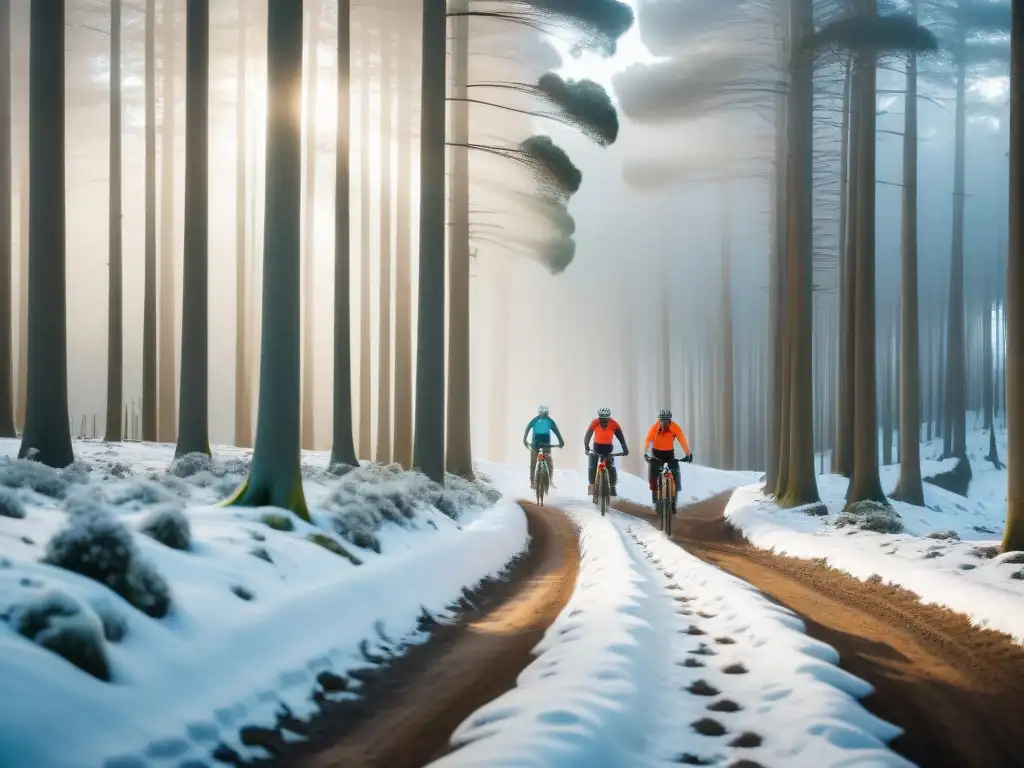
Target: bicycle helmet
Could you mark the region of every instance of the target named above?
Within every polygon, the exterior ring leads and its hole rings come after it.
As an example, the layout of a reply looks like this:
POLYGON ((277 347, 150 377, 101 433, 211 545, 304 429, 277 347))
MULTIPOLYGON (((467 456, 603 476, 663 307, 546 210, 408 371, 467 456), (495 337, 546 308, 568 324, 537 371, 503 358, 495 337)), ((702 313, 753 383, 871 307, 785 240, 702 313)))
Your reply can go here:
POLYGON ((658 413, 658 420, 662 420, 667 421, 672 419, 672 413, 670 409, 660 409, 658 413))
POLYGON ((543 416, 547 416, 549 413, 549 407, 544 404, 539 404, 537 408, 538 415, 543 416))
POLYGON ((599 419, 609 419, 611 416, 611 409, 607 407, 602 407, 598 409, 597 414, 599 419))

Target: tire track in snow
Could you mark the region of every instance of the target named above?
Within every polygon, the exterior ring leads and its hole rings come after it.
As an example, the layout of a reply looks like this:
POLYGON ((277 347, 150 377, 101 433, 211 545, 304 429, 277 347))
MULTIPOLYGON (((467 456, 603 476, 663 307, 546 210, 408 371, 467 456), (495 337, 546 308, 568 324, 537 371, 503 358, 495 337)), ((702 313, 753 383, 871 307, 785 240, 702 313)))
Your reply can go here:
MULTIPOLYGON (((1024 652, 1009 636, 971 626, 967 617, 936 605, 923 604, 912 592, 871 580, 863 581, 814 561, 782 556, 752 546, 723 516, 729 492, 681 509, 675 525, 676 542, 702 559, 745 580, 804 616, 811 633, 839 650, 844 667, 875 687, 867 703, 874 712, 906 728, 906 733, 894 741, 892 747, 924 767, 970 768, 1020 764, 1024 741, 1019 725, 1024 707, 1020 693, 1024 679, 1024 652)), ((619 500, 616 505, 638 518, 651 519, 648 508, 619 500)))
POLYGON ((672 672, 666 679, 662 725, 651 744, 652 758, 665 764, 768 766, 838 766, 852 763, 902 767, 912 765, 886 747, 887 742, 901 733, 900 729, 871 715, 855 700, 872 692, 870 686, 837 667, 838 655, 833 648, 805 635, 803 622, 789 610, 772 603, 750 585, 686 553, 645 522, 615 512, 610 517, 628 544, 643 558, 650 579, 660 583, 661 600, 673 606, 670 627, 672 672))

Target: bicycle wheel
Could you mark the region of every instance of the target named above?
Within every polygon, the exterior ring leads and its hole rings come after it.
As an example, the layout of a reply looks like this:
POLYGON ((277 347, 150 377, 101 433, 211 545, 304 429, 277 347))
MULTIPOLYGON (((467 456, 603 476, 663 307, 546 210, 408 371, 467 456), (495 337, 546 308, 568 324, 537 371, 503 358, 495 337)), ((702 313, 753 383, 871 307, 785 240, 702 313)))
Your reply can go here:
POLYGON ((610 490, 608 478, 606 471, 601 473, 599 492, 599 507, 601 515, 605 516, 608 508, 610 496, 610 490))
POLYGON ((537 477, 535 481, 535 486, 538 506, 543 506, 544 498, 547 491, 548 481, 548 477, 546 469, 542 468, 537 471, 537 477))

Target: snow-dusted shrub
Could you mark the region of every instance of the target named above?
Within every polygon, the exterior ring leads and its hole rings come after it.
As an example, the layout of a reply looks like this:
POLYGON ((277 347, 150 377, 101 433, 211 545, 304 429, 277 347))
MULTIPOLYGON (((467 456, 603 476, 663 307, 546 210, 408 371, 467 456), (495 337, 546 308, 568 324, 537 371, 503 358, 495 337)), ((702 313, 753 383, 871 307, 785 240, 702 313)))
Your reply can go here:
POLYGON ((358 467, 342 463, 333 463, 326 469, 326 473, 336 478, 339 478, 344 476, 358 467))
POLYGON ((60 471, 69 484, 85 484, 89 482, 90 478, 89 476, 92 470, 92 466, 83 460, 77 460, 60 471))
POLYGON ((107 506, 100 487, 93 485, 86 485, 69 489, 67 496, 64 501, 63 506, 70 515, 85 514, 102 514, 107 512, 107 506))
POLYGON ((433 507, 452 519, 457 519, 466 508, 490 506, 500 498, 500 494, 486 483, 470 481, 448 474, 444 488, 420 473, 406 471, 396 464, 385 466, 373 465, 349 469, 343 472, 326 504, 327 509, 331 512, 335 531, 357 547, 381 551, 376 533, 385 522, 405 526, 424 507, 433 507))
POLYGON ((118 479, 123 479, 132 475, 133 472, 130 466, 121 462, 114 462, 108 465, 107 471, 108 476, 118 479))
POLYGON ((903 532, 904 528, 900 515, 890 506, 872 501, 861 501, 847 506, 835 521, 835 526, 840 528, 850 526, 873 532, 894 534, 903 532))
POLYGON ((112 492, 112 503, 119 505, 146 506, 171 502, 176 499, 176 494, 171 491, 163 485, 151 479, 143 478, 136 478, 112 492))
POLYGON ((208 470, 204 470, 195 473, 187 477, 186 482, 196 488, 208 488, 214 485, 218 480, 217 476, 208 470))
POLYGON ((90 600, 90 606, 99 618, 101 622, 104 636, 107 641, 113 643, 119 643, 127 634, 128 628, 127 619, 112 603, 107 597, 102 596, 90 600))
POLYGON ((153 472, 148 476, 150 480, 160 484, 179 497, 183 498, 187 498, 191 495, 192 489, 188 482, 174 475, 160 472, 153 472))
POLYGON ((272 512, 264 514, 260 517, 260 521, 272 529, 284 532, 289 532, 294 530, 295 526, 291 517, 286 513, 278 513, 272 512))
POLYGON ((164 505, 151 511, 139 526, 141 532, 166 546, 177 550, 186 551, 190 548, 191 538, 190 524, 187 516, 179 507, 171 505, 164 505))
POLYGON ((1007 564, 1024 564, 1024 551, 1009 551, 996 556, 996 562, 1007 564))
POLYGON ((110 671, 104 644, 103 629, 101 621, 91 609, 66 592, 53 589, 13 609, 10 624, 17 632, 41 646, 59 655, 84 671, 104 681, 110 681, 110 671))
POLYGON ((193 452, 177 458, 172 463, 168 470, 168 473, 179 478, 188 478, 202 471, 209 471, 213 465, 213 461, 211 457, 203 453, 197 452, 193 452))
POLYGON ((445 496, 451 500, 457 509, 478 508, 486 508, 492 506, 501 499, 501 494, 485 477, 479 477, 474 482, 457 475, 445 474, 445 496))
POLYGON ((62 472, 35 461, 24 459, 8 459, 0 461, 0 485, 9 488, 26 488, 42 495, 57 499, 63 498, 67 491, 69 482, 62 472))
POLYGON ((68 525, 52 537, 47 546, 43 562, 72 571, 105 585, 140 610, 155 618, 165 617, 170 605, 170 592, 167 584, 151 565, 140 558, 130 530, 119 520, 104 510, 91 509, 79 511, 69 517, 68 525))
POLYGON ((227 498, 233 495, 241 486, 245 481, 245 477, 237 475, 227 475, 219 477, 215 477, 210 487, 218 497, 227 498))
POLYGON ((19 497, 16 492, 6 488, 0 488, 0 517, 5 517, 19 519, 23 519, 26 515, 24 504, 19 497))

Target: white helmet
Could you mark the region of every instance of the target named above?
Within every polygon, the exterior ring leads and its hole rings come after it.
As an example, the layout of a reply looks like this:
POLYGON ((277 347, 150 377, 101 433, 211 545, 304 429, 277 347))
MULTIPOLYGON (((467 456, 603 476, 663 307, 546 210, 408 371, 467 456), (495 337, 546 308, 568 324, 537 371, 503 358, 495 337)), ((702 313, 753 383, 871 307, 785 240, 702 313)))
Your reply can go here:
POLYGON ((611 409, 607 407, 602 407, 598 409, 597 414, 599 419, 606 419, 610 418, 611 414, 611 409))
POLYGON ((537 411, 540 416, 547 416, 549 413, 549 408, 546 404, 541 404, 537 406, 537 411))

